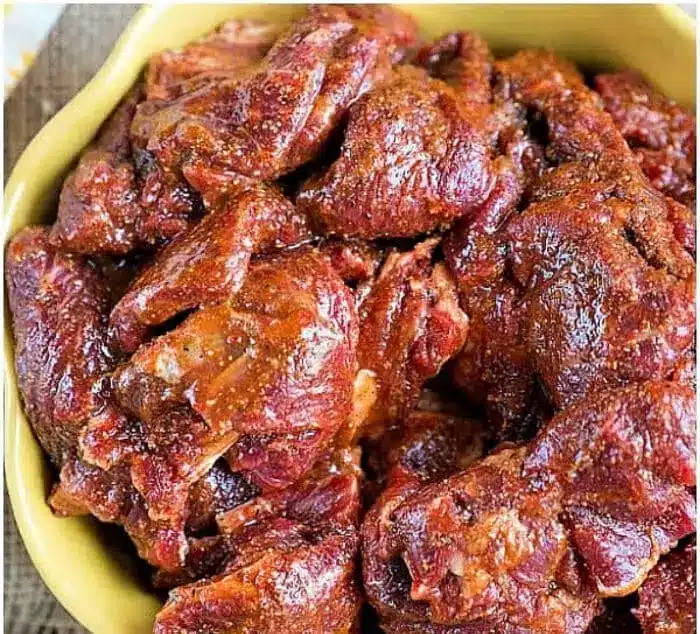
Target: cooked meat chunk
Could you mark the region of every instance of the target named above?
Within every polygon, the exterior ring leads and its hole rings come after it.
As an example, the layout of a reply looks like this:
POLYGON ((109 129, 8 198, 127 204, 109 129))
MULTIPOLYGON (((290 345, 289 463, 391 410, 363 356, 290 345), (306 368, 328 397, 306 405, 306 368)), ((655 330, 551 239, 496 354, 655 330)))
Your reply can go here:
POLYGON ((524 52, 496 65, 503 95, 541 113, 548 125, 547 159, 554 164, 533 180, 532 203, 518 215, 516 195, 509 205, 498 207, 497 222, 481 223, 478 218, 490 215, 482 211, 458 224, 444 246, 446 260, 457 280, 461 303, 471 323, 468 340, 456 366, 456 381, 471 397, 485 405, 490 417, 510 437, 527 436, 550 407, 561 408, 595 389, 649 379, 667 378, 693 343, 694 263, 676 237, 674 225, 668 220, 669 202, 649 185, 622 136, 574 69, 546 53, 524 52))
POLYGON ((142 87, 136 86, 103 126, 94 142, 81 157, 76 168, 65 181, 61 192, 57 219, 51 234, 52 244, 68 251, 87 254, 124 254, 136 249, 150 248, 170 239, 187 228, 192 218, 198 214, 200 204, 197 196, 186 184, 163 172, 144 152, 134 158, 129 137, 129 130, 136 108, 143 95, 142 87))
POLYGON ((359 466, 359 450, 340 449, 320 460, 306 476, 285 489, 270 491, 254 498, 244 504, 226 511, 217 515, 216 519, 219 529, 226 534, 235 534, 253 523, 260 523, 281 516, 310 525, 329 523, 341 526, 358 526, 360 510, 360 496, 359 481, 362 477, 362 472, 359 466))
POLYGON ((146 99, 151 100, 169 100, 177 97, 192 87, 190 79, 206 81, 227 76, 259 61, 274 43, 279 31, 277 26, 266 22, 246 20, 230 20, 202 38, 179 49, 164 51, 151 56, 146 75, 146 99))
POLYGON ((296 211, 293 205, 273 189, 259 184, 234 186, 232 191, 216 195, 211 212, 197 225, 159 252, 153 262, 134 281, 112 313, 110 320, 118 346, 126 352, 134 352, 146 337, 149 327, 156 326, 186 310, 223 301, 234 294, 244 281, 251 255, 273 248, 296 243, 308 238, 304 220, 296 211))
POLYGON ((696 630, 696 550, 695 537, 692 541, 663 558, 658 566, 652 570, 639 592, 639 608, 635 610, 635 614, 641 623, 644 634, 694 634, 696 630))
POLYGON ((447 269, 441 263, 432 267, 431 258, 437 241, 432 239, 419 244, 413 251, 389 253, 377 278, 361 293, 358 359, 360 370, 366 372, 367 381, 374 384, 374 398, 364 421, 359 422, 358 436, 378 436, 387 424, 403 419, 417 402, 424 382, 437 375, 444 363, 461 349, 467 332, 467 319, 459 307, 454 284, 447 269))
POLYGON ((29 422, 40 443, 58 468, 76 448, 80 432, 91 416, 104 407, 103 390, 103 374, 111 369, 114 362, 107 346, 108 295, 98 272, 85 258, 62 253, 50 244, 48 228, 36 227, 22 230, 11 240, 6 257, 6 278, 15 345, 15 366, 18 383, 29 422))
POLYGON ((311 529, 297 522, 280 518, 271 522, 250 527, 236 538, 232 547, 234 553, 219 575, 171 591, 169 600, 157 617, 154 632, 159 634, 210 631, 230 634, 247 632, 274 633, 282 631, 349 634, 355 631, 360 605, 359 593, 356 586, 354 564, 356 549, 356 539, 351 529, 311 529))
POLYGON ((324 240, 319 246, 319 250, 329 258, 332 266, 345 282, 351 285, 357 285, 364 282, 368 282, 373 279, 382 261, 382 251, 369 242, 354 240, 332 239, 324 240))
POLYGON ((599 610, 599 597, 628 595, 636 590, 662 554, 669 551, 678 540, 695 530, 695 504, 689 488, 694 482, 694 394, 689 388, 661 381, 597 394, 556 416, 530 445, 505 445, 465 471, 425 486, 416 476, 396 476, 366 518, 362 530, 363 572, 367 596, 393 632, 419 631, 410 624, 429 624, 438 632, 504 632, 543 631, 565 634, 583 633, 599 610))
MULTIPOLYGON (((320 463, 306 480, 287 489, 257 498, 220 516, 219 523, 228 535, 230 555, 211 578, 174 590, 156 621, 155 632, 199 632, 203 626, 210 632, 275 632, 279 630, 322 634, 333 632, 350 634, 355 631, 361 602, 356 584, 355 562, 357 549, 356 528, 360 511, 357 454, 341 451, 320 463)), ((197 565, 211 565, 210 558, 222 554, 221 541, 211 541, 200 546, 204 553, 197 565)))
POLYGON ((669 196, 687 205, 695 207, 696 120, 692 113, 656 90, 639 74, 633 71, 624 71, 619 73, 598 75, 595 79, 595 87, 602 97, 604 106, 633 150, 645 173, 655 187, 669 196))
POLYGON ((415 42, 416 26, 408 16, 385 6, 335 6, 313 5, 306 16, 293 23, 280 37, 262 61, 233 77, 211 83, 165 104, 147 104, 137 112, 132 129, 137 146, 152 152, 165 170, 177 172, 184 163, 202 163, 263 180, 270 180, 292 171, 316 156, 351 104, 390 72, 393 63, 401 59, 403 49, 415 42))
POLYGON ((184 562, 187 546, 184 530, 184 517, 180 517, 177 522, 154 521, 149 515, 147 505, 131 483, 128 470, 121 468, 106 471, 73 457, 65 463, 60 473, 60 481, 51 493, 49 503, 56 514, 64 516, 80 515, 90 513, 101 521, 121 524, 137 547, 138 554, 152 565, 167 570, 178 571, 184 562))
POLYGON ((477 34, 469 32, 452 32, 433 43, 424 47, 418 52, 417 63, 428 69, 432 76, 440 78, 464 92, 469 102, 476 104, 489 104, 492 99, 491 79, 493 66, 493 57, 486 42, 477 34))
POLYGON ((296 199, 300 209, 308 213, 320 230, 329 233, 365 238, 416 236, 450 224, 456 218, 470 211, 484 201, 492 186, 494 177, 485 129, 487 111, 481 106, 472 106, 451 87, 415 68, 404 67, 396 71, 393 81, 369 93, 350 109, 348 125, 339 157, 327 171, 307 182, 296 199))
POLYGON ((268 444, 255 461, 242 451, 241 463, 230 459, 232 470, 250 469, 249 477, 257 485, 276 488, 290 484, 305 474, 328 448, 333 437, 349 415, 356 364, 357 319, 350 291, 320 253, 308 248, 255 262, 239 293, 222 303, 198 310, 175 329, 143 346, 115 374, 116 392, 121 405, 143 421, 148 448, 134 463, 141 475, 133 477, 137 487, 149 500, 152 515, 175 513, 185 504, 188 487, 206 473, 211 465, 237 442, 251 436, 253 443, 263 441, 268 444))
POLYGON ((225 460, 218 460, 202 479, 194 483, 189 491, 187 506, 187 527, 188 533, 193 534, 203 531, 210 530, 214 527, 217 516, 235 508, 247 502, 260 493, 259 488, 252 484, 240 473, 232 472, 225 460))

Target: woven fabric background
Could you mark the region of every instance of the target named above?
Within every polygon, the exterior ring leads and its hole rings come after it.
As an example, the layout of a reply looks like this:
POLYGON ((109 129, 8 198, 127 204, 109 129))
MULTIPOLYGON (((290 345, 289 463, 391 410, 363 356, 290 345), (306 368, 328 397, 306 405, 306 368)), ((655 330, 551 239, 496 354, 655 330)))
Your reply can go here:
MULTIPOLYGON (((68 5, 28 73, 15 88, 4 105, 4 178, 7 179, 15 162, 30 140, 40 129, 92 76, 107 56, 119 34, 138 8, 138 5, 68 5)), ((76 634, 85 632, 56 601, 41 580, 34 568, 22 543, 12 515, 8 497, 5 492, 4 537, 4 634, 76 634)), ((686 4, 682 7, 694 17, 696 9, 694 4, 686 4)))
MULTIPOLYGON (((92 76, 106 58, 122 30, 137 9, 137 5, 92 5, 67 5, 31 68, 4 103, 4 180, 8 178, 13 166, 28 143, 41 128, 92 76)), ((60 605, 45 586, 31 563, 15 524, 8 497, 5 492, 4 538, 4 634, 81 634, 86 632, 60 605)))

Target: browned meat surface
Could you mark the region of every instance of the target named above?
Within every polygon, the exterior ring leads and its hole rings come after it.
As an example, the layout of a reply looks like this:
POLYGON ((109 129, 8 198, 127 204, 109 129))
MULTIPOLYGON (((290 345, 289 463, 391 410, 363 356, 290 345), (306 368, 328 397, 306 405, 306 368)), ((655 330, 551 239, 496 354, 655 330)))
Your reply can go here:
POLYGON ((61 466, 69 454, 75 450, 80 432, 91 416, 104 407, 102 374, 112 368, 113 361, 107 346, 107 325, 108 297, 99 274, 83 257, 64 254, 49 244, 49 232, 45 227, 23 229, 11 240, 6 257, 6 278, 15 345, 14 350, 17 379, 27 416, 37 438, 56 466, 61 466))
POLYGON ((474 401, 482 403, 493 421, 510 437, 527 436, 550 406, 561 408, 595 389, 649 379, 666 378, 693 344, 694 304, 694 263, 674 234, 674 226, 668 221, 669 203, 650 186, 617 128, 572 68, 546 53, 522 52, 510 59, 496 64, 502 94, 540 112, 548 124, 547 157, 552 166, 532 182, 532 203, 521 213, 517 213, 518 182, 511 182, 510 205, 499 205, 495 214, 489 209, 457 224, 444 246, 446 260, 457 280, 461 303, 470 321, 468 341, 456 365, 455 380, 474 401))
POLYGON ((633 150, 644 172, 655 187, 669 196, 688 206, 695 207, 696 120, 692 113, 653 88, 641 75, 633 71, 624 71, 619 73, 598 75, 595 79, 595 86, 602 98, 606 111, 610 113, 614 121, 633 150))
POLYGON ((354 569, 356 539, 350 529, 311 529, 297 522, 280 518, 269 523, 248 528, 234 540, 232 556, 218 575, 171 591, 169 600, 157 617, 154 631, 159 634, 210 631, 233 634, 246 632, 273 633, 284 631, 324 634, 328 632, 347 634, 354 632, 360 604, 354 569))
POLYGON ((163 167, 175 172, 185 163, 202 163, 263 180, 273 179, 291 171, 315 157, 352 102, 388 75, 393 63, 401 59, 403 49, 415 42, 416 26, 408 16, 386 6, 353 6, 347 7, 316 5, 309 8, 308 15, 295 22, 285 31, 260 63, 249 68, 239 75, 212 83, 165 104, 149 104, 139 109, 132 127, 137 146, 152 152, 163 167))
POLYGON ((695 392, 695 118, 630 71, 596 77, 593 90, 576 67, 547 51, 524 50, 497 60, 478 34, 459 30, 427 43, 410 16, 388 5, 312 5, 286 28, 248 20, 228 22, 179 49, 155 53, 137 84, 104 124, 64 183, 54 227, 26 228, 9 241, 6 274, 18 385, 30 425, 59 475, 47 499, 56 516, 88 515, 123 528, 150 569, 153 586, 170 592, 153 628, 162 634, 691 634, 695 626, 696 439, 695 392))
POLYGON ((383 257, 381 250, 375 247, 372 243, 358 240, 345 240, 332 238, 322 242, 319 246, 319 250, 330 259, 332 267, 346 283, 356 286, 361 283, 369 281, 373 279, 382 261, 383 257))
POLYGON ((146 75, 146 99, 151 100, 170 100, 193 88, 193 82, 204 82, 227 76, 259 61, 272 46, 280 29, 275 25, 265 22, 249 20, 230 20, 202 38, 179 49, 164 51, 151 56, 146 75))
POLYGON ((443 264, 431 265, 431 258, 437 240, 428 240, 418 245, 413 251, 389 253, 376 280, 360 292, 360 332, 358 352, 359 369, 366 373, 367 382, 373 385, 373 397, 357 435, 377 436, 387 424, 405 417, 417 402, 424 382, 438 374, 443 364, 461 349, 467 332, 467 319, 459 307, 453 280, 443 264))
POLYGON ((486 42, 477 34, 469 32, 452 32, 433 43, 422 48, 417 54, 417 63, 430 71, 431 75, 440 78, 464 92, 468 101, 474 104, 488 104, 492 101, 491 79, 493 64, 493 57, 486 42))
POLYGON ((652 570, 639 592, 639 608, 634 611, 641 624, 644 634, 694 634, 696 630, 696 545, 694 537, 692 541, 663 558, 658 566, 652 570))
MULTIPOLYGON (((156 620, 155 632, 199 632, 203 631, 275 633, 279 631, 348 634, 355 632, 361 603, 356 581, 357 525, 359 513, 358 469, 355 457, 345 451, 322 462, 305 481, 284 491, 257 498, 221 516, 220 523, 229 536, 229 555, 213 577, 172 590, 168 601, 156 620)), ((202 550, 208 554, 197 563, 211 565, 211 557, 221 553, 222 547, 218 541, 209 541, 202 550)))
POLYGON ((91 514, 101 521, 121 524, 137 547, 139 556, 152 565, 167 570, 179 570, 183 563, 187 548, 184 530, 184 516, 170 522, 156 521, 149 516, 148 507, 131 482, 127 469, 117 468, 106 471, 74 457, 66 462, 60 472, 60 482, 53 490, 49 499, 52 509, 57 515, 68 516, 91 514))
POLYGON ((251 256, 269 249, 297 243, 309 237, 304 220, 296 211, 293 205, 274 189, 255 184, 251 186, 236 186, 231 191, 218 195, 210 213, 197 225, 159 252, 153 262, 134 281, 112 313, 110 320, 117 343, 122 350, 133 353, 147 336, 148 328, 159 325, 183 311, 219 302, 235 294, 244 282, 251 256))
POLYGON ((192 217, 198 215, 200 203, 195 193, 185 184, 165 173, 144 153, 133 157, 129 134, 129 130, 137 105, 143 97, 142 87, 136 86, 103 126, 94 142, 81 157, 75 171, 70 174, 64 183, 59 202, 58 216, 51 233, 51 243, 67 251, 82 253, 124 254, 136 249, 151 248, 173 237, 188 227, 192 217))
POLYGON ((144 422, 147 450, 138 454, 133 471, 135 485, 148 500, 152 516, 177 514, 184 504, 189 486, 204 475, 216 460, 234 446, 229 462, 235 471, 245 470, 257 485, 276 488, 293 483, 319 459, 349 414, 356 360, 357 319, 349 290, 323 257, 311 248, 256 262, 238 294, 223 303, 199 310, 170 332, 141 347, 114 376, 119 403, 144 422), (237 453, 236 441, 249 449, 237 453), (262 443, 264 450, 255 451, 262 443))
POLYGON ((455 89, 415 68, 405 67, 397 71, 393 80, 369 93, 350 109, 348 125, 339 157, 327 171, 307 182, 297 198, 298 207, 309 215, 320 230, 329 233, 366 238, 415 236, 447 225, 456 218, 472 210, 485 200, 492 186, 494 177, 486 131, 486 109, 462 98, 455 89))
POLYGON ((398 474, 366 518, 362 528, 363 577, 368 597, 393 632, 419 631, 417 624, 427 623, 443 632, 538 632, 569 634, 584 632, 599 609, 599 598, 634 593, 661 556, 680 539, 695 530, 695 503, 689 489, 695 478, 694 393, 688 388, 663 381, 598 394, 555 416, 530 445, 501 447, 463 472, 426 485, 415 475, 398 474))

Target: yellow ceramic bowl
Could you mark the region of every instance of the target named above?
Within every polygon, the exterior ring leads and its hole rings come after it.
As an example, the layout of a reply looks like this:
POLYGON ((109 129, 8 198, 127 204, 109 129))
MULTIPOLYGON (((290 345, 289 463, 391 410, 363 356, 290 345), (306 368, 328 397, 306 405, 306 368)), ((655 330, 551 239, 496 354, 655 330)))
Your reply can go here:
MULTIPOLYGON (((15 381, 9 321, 5 312, 5 469, 12 507, 28 551, 46 584, 73 616, 94 633, 144 634, 150 631, 160 601, 148 591, 144 578, 138 575, 133 561, 121 552, 124 544, 89 519, 56 519, 44 502, 51 483, 45 460, 22 412, 15 381)), ((456 29, 473 29, 484 35, 497 52, 544 45, 590 68, 636 67, 670 95, 686 106, 695 107, 695 31, 693 21, 674 6, 629 5, 413 5, 405 6, 418 19, 427 36, 435 36, 456 29)), ((54 217, 56 196, 62 178, 100 125, 137 77, 151 52, 181 45, 201 35, 226 18, 250 17, 282 22, 303 11, 299 5, 186 5, 147 7, 139 11, 94 79, 44 127, 19 159, 5 190, 4 240, 25 225, 51 221, 54 217)))

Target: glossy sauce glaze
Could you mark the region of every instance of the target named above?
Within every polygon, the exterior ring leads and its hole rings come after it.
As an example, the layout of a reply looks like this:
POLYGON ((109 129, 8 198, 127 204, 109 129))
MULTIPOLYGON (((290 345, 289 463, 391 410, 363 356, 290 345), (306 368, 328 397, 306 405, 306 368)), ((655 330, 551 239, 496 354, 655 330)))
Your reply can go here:
POLYGON ((13 237, 5 258, 18 381, 29 422, 58 474, 48 502, 58 516, 88 515, 122 526, 153 571, 153 585, 170 591, 153 629, 160 634, 347 634, 379 628, 390 634, 592 634, 640 628, 645 634, 694 631, 695 487, 695 118, 630 70, 586 80, 575 66, 547 51, 525 50, 497 60, 477 33, 456 32, 426 43, 410 15, 384 5, 314 6, 285 29, 261 22, 233 21, 181 49, 154 54, 140 80, 103 126, 65 181, 53 226, 26 228, 13 237))

